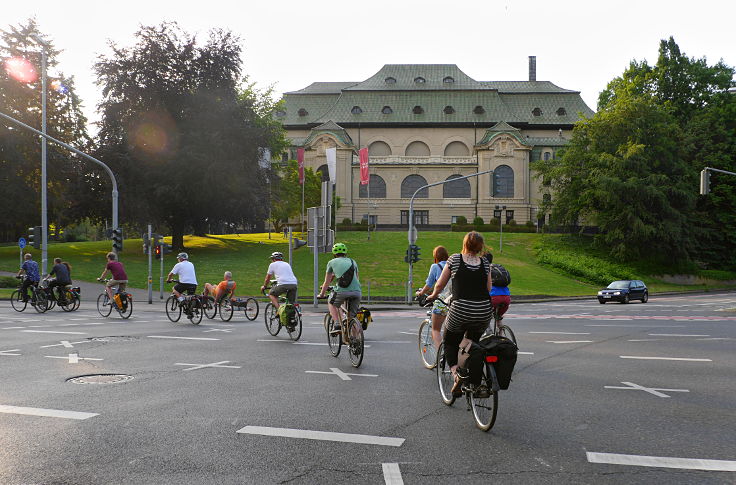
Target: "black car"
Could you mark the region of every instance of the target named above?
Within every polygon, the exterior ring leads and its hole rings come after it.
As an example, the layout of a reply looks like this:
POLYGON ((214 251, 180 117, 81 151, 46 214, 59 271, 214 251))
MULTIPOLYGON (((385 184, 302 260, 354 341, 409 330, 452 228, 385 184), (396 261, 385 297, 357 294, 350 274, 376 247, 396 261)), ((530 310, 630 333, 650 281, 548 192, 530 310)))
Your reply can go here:
POLYGON ((618 301, 625 304, 632 300, 640 300, 645 304, 648 300, 648 290, 645 284, 639 280, 621 280, 613 282, 606 288, 598 292, 598 300, 600 304, 604 304, 608 301, 618 301))

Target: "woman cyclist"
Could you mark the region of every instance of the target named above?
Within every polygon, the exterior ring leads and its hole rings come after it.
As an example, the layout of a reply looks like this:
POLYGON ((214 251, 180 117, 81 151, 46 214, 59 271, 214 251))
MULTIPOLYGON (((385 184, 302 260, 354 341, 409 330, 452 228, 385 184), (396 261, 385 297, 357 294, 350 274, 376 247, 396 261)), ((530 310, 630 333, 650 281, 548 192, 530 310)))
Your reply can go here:
MULTIPOLYGON (((417 297, 423 294, 429 294, 439 278, 447 262, 448 257, 448 252, 444 246, 436 246, 433 251, 434 262, 431 266, 424 286, 416 292, 417 297)), ((431 317, 432 327, 432 338, 434 343, 435 349, 439 348, 441 341, 441 327, 448 313, 448 306, 436 299, 433 304, 431 317)), ((446 301, 450 292, 444 291, 440 298, 446 301)))
POLYGON ((490 266, 486 258, 481 257, 484 246, 483 236, 472 230, 464 237, 462 253, 450 256, 428 300, 436 299, 452 276, 452 303, 448 315, 444 338, 445 356, 446 362, 455 377, 455 384, 452 389, 453 395, 458 396, 462 394, 460 378, 457 373, 459 347, 464 335, 469 339, 477 342, 488 325, 491 318, 491 304, 489 296, 492 285, 490 266))

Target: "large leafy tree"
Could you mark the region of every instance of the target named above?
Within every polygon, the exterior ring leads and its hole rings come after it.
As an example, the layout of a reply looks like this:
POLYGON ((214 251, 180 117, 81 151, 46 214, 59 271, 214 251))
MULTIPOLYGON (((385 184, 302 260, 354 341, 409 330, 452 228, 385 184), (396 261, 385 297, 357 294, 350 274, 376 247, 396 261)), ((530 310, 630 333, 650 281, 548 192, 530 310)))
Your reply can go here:
MULTIPOLYGON (((270 196, 272 209, 270 216, 270 221, 278 232, 288 219, 300 216, 302 208, 302 187, 299 182, 298 166, 296 160, 290 160, 286 165, 278 170, 271 179, 272 189, 270 196)), ((321 193, 321 174, 305 166, 304 181, 304 209, 306 218, 306 208, 320 205, 321 193)))
POLYGON ((258 165, 260 146, 279 150, 283 143, 281 128, 269 121, 268 104, 258 97, 262 95, 250 88, 242 71, 240 40, 230 32, 213 29, 204 43, 184 32, 173 22, 142 28, 136 34, 136 44, 130 47, 110 46, 112 53, 99 58, 95 68, 103 94, 99 141, 99 155, 112 164, 119 180, 121 207, 125 220, 142 225, 149 222, 167 226, 171 231, 175 248, 183 248, 183 234, 190 229, 200 232, 219 223, 251 225, 263 220, 267 213, 265 172, 258 165))

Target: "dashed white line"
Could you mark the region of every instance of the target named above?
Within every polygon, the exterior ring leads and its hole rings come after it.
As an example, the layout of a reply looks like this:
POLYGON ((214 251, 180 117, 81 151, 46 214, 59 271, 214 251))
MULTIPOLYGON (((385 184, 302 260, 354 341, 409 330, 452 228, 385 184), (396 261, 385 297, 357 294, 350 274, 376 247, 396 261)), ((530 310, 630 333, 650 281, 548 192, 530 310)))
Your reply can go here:
POLYGON ((736 461, 684 458, 631 455, 606 453, 586 452, 587 458, 590 463, 612 464, 621 465, 654 467, 667 468, 700 470, 715 471, 736 471, 736 461))
POLYGON ((668 334, 654 333, 650 333, 649 336, 661 336, 682 337, 709 337, 710 335, 685 334, 668 334))
POLYGON ((18 353, 14 353, 20 351, 20 349, 12 349, 8 350, 0 351, 0 356, 20 356, 23 354, 18 353))
POLYGON ((585 340, 574 340, 572 341, 546 341, 549 343, 560 344, 564 344, 583 343, 592 343, 595 341, 585 340))
POLYGON ((402 485, 404 484, 400 469, 398 463, 382 463, 382 467, 384 479, 386 485, 402 485))
POLYGON ((147 338, 170 339, 196 340, 209 341, 218 341, 221 339, 215 338, 210 338, 194 337, 172 336, 160 336, 154 335, 152 336, 147 336, 147 338))
POLYGON ((66 359, 70 363, 77 363, 81 360, 88 361, 102 361, 102 358, 86 358, 78 357, 78 354, 70 354, 67 356, 43 356, 47 358, 60 359, 66 359))
POLYGON ((530 331, 529 334, 547 334, 568 335, 590 335, 590 333, 574 332, 565 332, 545 331, 530 331))
POLYGON ((100 415, 97 413, 93 413, 59 410, 16 406, 0 405, 0 413, 15 414, 36 416, 61 418, 79 420, 83 420, 100 415))
POLYGON ((405 440, 402 438, 397 438, 367 435, 332 432, 317 431, 297 429, 254 426, 245 426, 237 431, 236 433, 304 439, 353 443, 378 445, 385 446, 400 447, 405 440))
POLYGON ((43 333, 58 334, 79 335, 83 335, 87 333, 85 332, 74 332, 62 331, 40 330, 23 330, 20 332, 31 333, 43 333))
POLYGON ((620 358, 625 359, 648 360, 654 360, 677 361, 681 361, 704 362, 712 362, 712 359, 698 358, 692 358, 670 357, 661 357, 639 356, 619 356, 620 358))

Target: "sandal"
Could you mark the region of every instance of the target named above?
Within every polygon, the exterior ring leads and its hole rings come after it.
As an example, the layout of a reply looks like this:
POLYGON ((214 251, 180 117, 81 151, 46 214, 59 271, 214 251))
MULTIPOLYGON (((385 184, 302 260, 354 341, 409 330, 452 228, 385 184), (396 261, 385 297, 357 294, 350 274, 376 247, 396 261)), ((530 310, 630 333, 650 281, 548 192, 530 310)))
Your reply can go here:
POLYGON ((458 374, 454 374, 455 379, 453 387, 451 389, 452 396, 456 398, 462 396, 463 393, 462 388, 463 380, 458 374))

